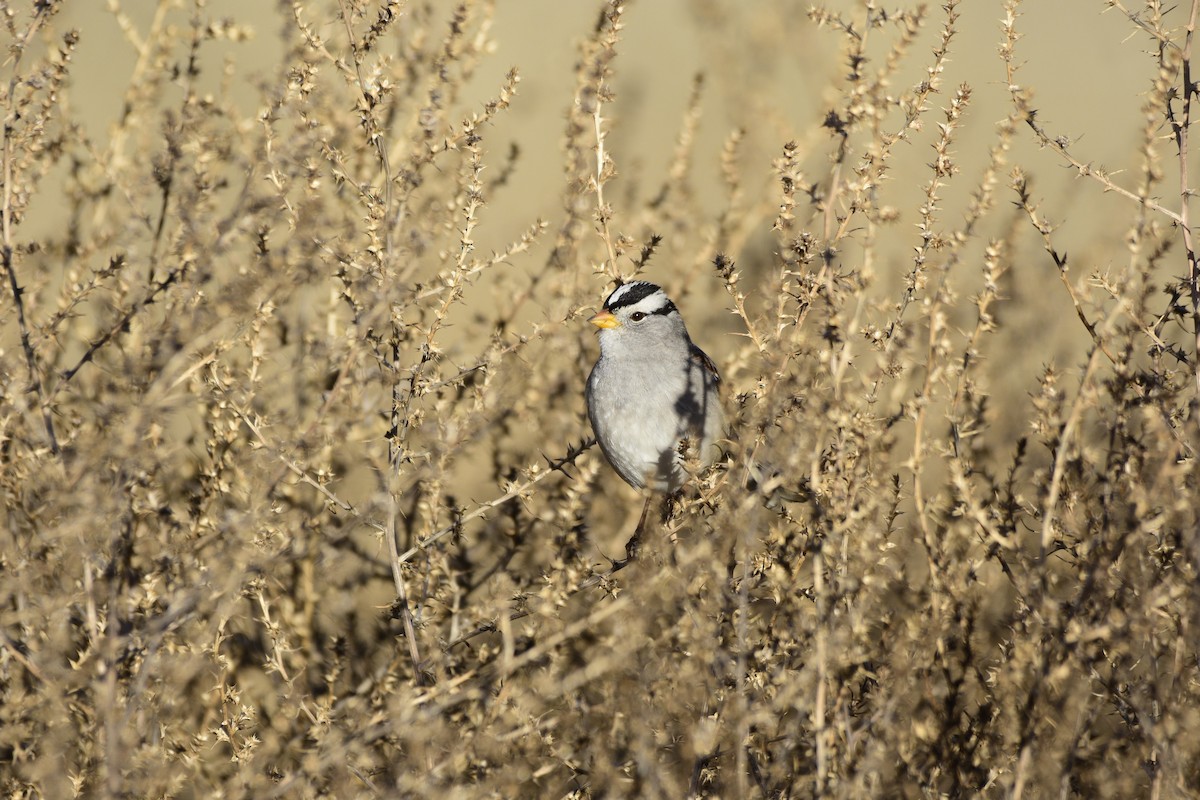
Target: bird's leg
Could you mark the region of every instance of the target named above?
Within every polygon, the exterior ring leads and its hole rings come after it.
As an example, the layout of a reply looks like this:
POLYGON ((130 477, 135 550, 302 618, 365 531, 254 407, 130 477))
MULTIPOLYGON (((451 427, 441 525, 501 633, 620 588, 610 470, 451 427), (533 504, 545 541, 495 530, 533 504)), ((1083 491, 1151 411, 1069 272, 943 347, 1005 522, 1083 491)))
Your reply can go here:
POLYGON ((625 546, 626 558, 621 564, 623 566, 636 559, 641 547, 641 541, 647 518, 654 498, 654 494, 649 494, 647 498, 637 526, 632 536, 627 542, 625 546))

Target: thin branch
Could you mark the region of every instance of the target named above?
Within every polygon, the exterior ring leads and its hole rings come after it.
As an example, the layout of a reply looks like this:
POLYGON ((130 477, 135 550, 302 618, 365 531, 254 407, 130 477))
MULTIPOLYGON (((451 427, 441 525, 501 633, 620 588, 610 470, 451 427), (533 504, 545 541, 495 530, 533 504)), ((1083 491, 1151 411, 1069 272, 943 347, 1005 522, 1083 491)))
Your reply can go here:
MULTIPOLYGON (((1099 361, 1096 355, 1102 351, 1098 343, 1093 348, 1083 372, 1076 395, 1071 405, 1067 418, 1060 431, 1058 444, 1054 454, 1053 466, 1046 500, 1043 508, 1041 534, 1041 559, 1045 558, 1053 541, 1053 527, 1056 507, 1060 496, 1069 458, 1069 448, 1073 446, 1076 433, 1081 425, 1084 413, 1088 407, 1085 397, 1089 392, 1099 361)), ((1103 323, 1103 330, 1107 332, 1120 312, 1120 306, 1115 305, 1103 323)))
POLYGON ((1095 346, 1114 364, 1119 362, 1100 336, 1093 322, 1088 318, 1077 292, 1068 275, 1068 258, 1065 253, 1061 253, 1055 248, 1051 239, 1053 228, 1048 222, 1037 215, 1037 207, 1033 204, 1026 179, 1019 170, 1014 170, 1013 188, 1018 192, 1019 205, 1025 212, 1032 225, 1036 228, 1042 237, 1044 248, 1056 266, 1056 270, 1071 300, 1077 316, 1087 331, 1095 346))
POLYGON ((1193 363, 1196 397, 1200 400, 1200 269, 1190 224, 1190 202, 1192 194, 1189 184, 1188 158, 1191 111, 1197 88, 1192 79, 1191 56, 1193 39, 1200 5, 1200 0, 1193 0, 1187 26, 1182 58, 1182 118, 1173 125, 1178 149, 1181 209, 1180 220, 1188 266, 1188 280, 1191 297, 1195 357, 1193 363))
POLYGON ((1109 176, 1106 170, 1078 160, 1069 151, 1070 140, 1065 137, 1051 137, 1037 121, 1037 110, 1031 106, 1031 94, 1029 90, 1019 85, 1016 80, 1015 43, 1019 37, 1015 30, 1016 2, 1006 3, 1006 18, 1001 22, 1006 35, 1006 42, 1001 48, 1001 54, 1006 66, 1007 84, 1011 99, 1019 115, 1031 129, 1042 146, 1054 150, 1081 175, 1096 180, 1108 190, 1132 200, 1140 205, 1163 215, 1177 224, 1184 225, 1184 220, 1181 214, 1165 207, 1147 197, 1142 196, 1115 183, 1109 176))
POLYGON ((574 464, 577 458, 596 444, 595 439, 589 437, 576 446, 568 448, 568 452, 560 459, 555 460, 547 459, 550 469, 543 471, 534 467, 530 472, 534 472, 533 476, 522 482, 511 484, 506 492, 498 497, 482 504, 472 511, 456 518, 454 522, 431 534, 397 557, 398 564, 406 562, 447 535, 460 529, 465 523, 484 516, 490 511, 519 496, 523 496, 530 488, 556 472, 565 472, 565 467, 574 464))
POLYGON ((55 395, 87 364, 92 361, 99 350, 120 333, 126 330, 133 317, 144 308, 154 303, 160 294, 179 280, 190 264, 185 264, 172 269, 163 279, 152 286, 142 299, 135 303, 103 334, 91 343, 85 352, 72 367, 60 374, 60 379, 53 389, 55 395))
POLYGON ((48 399, 36 353, 32 345, 23 296, 15 270, 13 238, 13 195, 14 185, 13 162, 13 127, 17 121, 17 112, 13 107, 20 63, 29 42, 53 8, 52 4, 44 3, 37 6, 33 19, 21 38, 9 48, 13 55, 12 73, 6 96, 2 151, 3 199, 0 215, 2 219, 2 260, 17 313, 21 342, 31 387, 37 396, 43 422, 52 452, 57 458, 61 452, 48 399))

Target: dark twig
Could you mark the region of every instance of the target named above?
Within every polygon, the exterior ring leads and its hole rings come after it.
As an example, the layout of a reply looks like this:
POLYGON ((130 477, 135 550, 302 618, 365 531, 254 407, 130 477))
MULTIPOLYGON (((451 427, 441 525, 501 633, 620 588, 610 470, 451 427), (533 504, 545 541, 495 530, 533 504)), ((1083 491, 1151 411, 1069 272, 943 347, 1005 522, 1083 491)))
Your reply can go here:
POLYGON ((36 354, 31 342, 22 289, 16 275, 12 244, 14 175, 13 168, 13 129, 18 113, 13 106, 19 74, 18 68, 27 44, 52 10, 50 4, 41 4, 36 9, 34 17, 20 40, 11 46, 12 74, 5 97, 6 105, 3 129, 3 200, 0 216, 2 220, 2 259, 17 313, 20 336, 31 388, 37 395, 44 425, 52 452, 57 456, 61 453, 47 396, 36 354))
POLYGON ((153 286, 142 299, 133 305, 103 334, 89 345, 88 349, 71 368, 61 373, 60 380, 54 387, 55 393, 67 384, 85 365, 93 360, 96 353, 111 340, 127 328, 133 317, 146 307, 154 303, 160 294, 179 280, 189 265, 186 263, 173 269, 160 281, 153 286))
POLYGON ((539 471, 524 481, 511 485, 505 493, 456 518, 454 522, 431 534, 403 553, 398 555, 395 560, 398 564, 406 562, 452 532, 458 531, 465 523, 485 515, 492 510, 521 495, 534 485, 540 482, 556 472, 566 473, 564 467, 573 464, 578 457, 595 445, 595 439, 589 437, 576 446, 569 447, 567 452, 560 460, 549 460, 551 469, 547 471, 539 471))
MULTIPOLYGON (((607 582, 617 573, 635 561, 640 553, 642 538, 651 507, 656 496, 652 494, 646 500, 635 531, 625 545, 626 557, 622 559, 610 559, 610 569, 592 575, 570 591, 568 596, 573 597, 589 589, 607 582)), ((491 621, 480 625, 470 632, 458 637, 444 646, 447 651, 480 635, 497 632, 499 628, 498 621, 491 621)), ((534 609, 526 607, 507 616, 507 622, 516 621, 532 614, 534 609)))
POLYGON ((1196 397, 1200 399, 1200 270, 1190 224, 1190 201, 1192 193, 1189 186, 1188 153, 1192 103, 1198 90, 1192 79, 1191 60, 1192 45, 1200 4, 1200 0, 1193 0, 1187 26, 1182 57, 1182 108, 1179 119, 1170 119, 1178 150, 1181 209, 1180 207, 1180 222, 1188 265, 1188 280, 1192 304, 1191 313, 1192 317, 1195 355, 1193 366, 1196 397))

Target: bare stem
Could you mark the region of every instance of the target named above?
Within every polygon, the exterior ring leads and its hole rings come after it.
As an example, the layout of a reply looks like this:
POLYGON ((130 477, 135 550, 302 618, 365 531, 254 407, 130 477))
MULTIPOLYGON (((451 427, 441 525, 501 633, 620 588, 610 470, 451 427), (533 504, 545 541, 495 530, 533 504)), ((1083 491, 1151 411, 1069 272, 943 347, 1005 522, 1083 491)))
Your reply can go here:
POLYGON ((406 562, 447 535, 461 528, 465 523, 485 515, 492 510, 525 493, 530 488, 566 466, 572 464, 583 453, 595 445, 595 439, 587 439, 576 447, 569 448, 568 453, 561 459, 549 462, 550 469, 536 472, 529 478, 524 481, 512 484, 504 494, 480 505, 474 510, 456 518, 455 522, 442 528, 426 537, 403 553, 399 554, 395 559, 400 563, 406 562))
POLYGON ((603 129, 603 119, 601 113, 603 105, 598 96, 593 116, 596 145, 596 160, 595 187, 598 220, 601 228, 601 237, 607 249, 607 264, 610 275, 616 275, 616 262, 617 256, 609 225, 613 210, 605 203, 603 187, 608 177, 607 169, 608 157, 604 145, 605 133, 603 129))
POLYGON ((5 99, 5 110, 3 126, 3 198, 0 216, 2 223, 2 260, 17 313, 21 342, 31 387, 36 394, 51 451, 58 457, 61 452, 36 353, 32 345, 22 289, 17 278, 14 260, 13 229, 13 190, 14 186, 13 159, 13 127, 17 122, 15 110, 13 106, 21 59, 28 43, 41 25, 51 8, 49 4, 38 5, 35 15, 19 41, 12 45, 12 74, 5 99))
POLYGON ((1189 184, 1188 156, 1189 134, 1192 103, 1197 91, 1191 72, 1191 54, 1193 38, 1200 6, 1200 0, 1193 0, 1187 26, 1182 58, 1183 99, 1181 117, 1174 127, 1178 150, 1181 207, 1180 220, 1188 266, 1188 279, 1191 297, 1194 344, 1193 368, 1196 396, 1200 400, 1200 275, 1190 222, 1190 201, 1192 193, 1189 184))

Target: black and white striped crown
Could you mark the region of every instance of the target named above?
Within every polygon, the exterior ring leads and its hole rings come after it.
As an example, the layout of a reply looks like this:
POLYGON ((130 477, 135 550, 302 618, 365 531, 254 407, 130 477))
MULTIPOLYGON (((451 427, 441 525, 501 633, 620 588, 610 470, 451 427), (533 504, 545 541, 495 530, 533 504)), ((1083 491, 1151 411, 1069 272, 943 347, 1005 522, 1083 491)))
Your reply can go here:
POLYGON ((648 313, 665 315, 677 310, 675 306, 658 285, 645 281, 634 281, 618 287, 609 295, 604 304, 604 308, 611 312, 634 306, 643 306, 642 310, 648 313))

